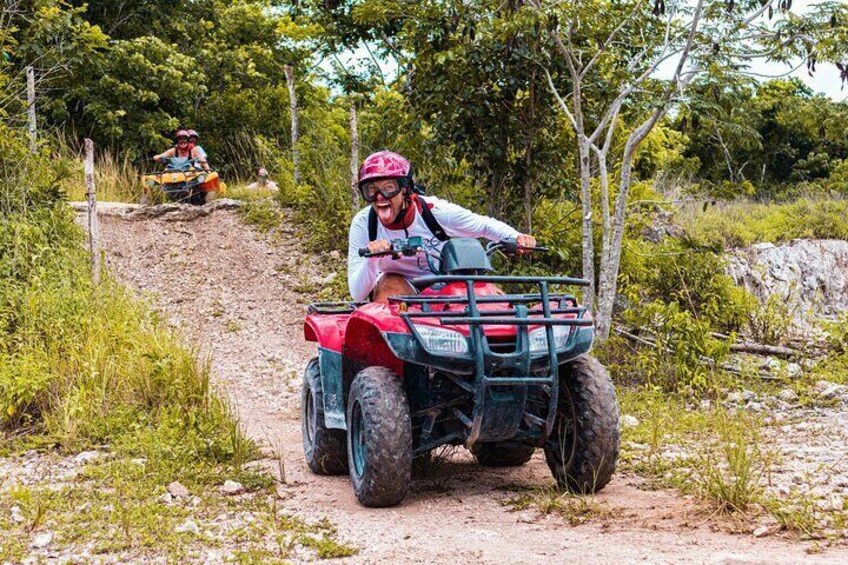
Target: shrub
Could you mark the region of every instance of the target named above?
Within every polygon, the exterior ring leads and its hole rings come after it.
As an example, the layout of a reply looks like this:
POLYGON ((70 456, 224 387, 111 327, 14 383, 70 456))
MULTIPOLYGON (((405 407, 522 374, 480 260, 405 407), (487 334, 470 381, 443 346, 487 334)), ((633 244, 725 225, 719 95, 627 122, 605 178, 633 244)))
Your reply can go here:
POLYGON ((715 373, 715 367, 723 361, 729 352, 728 343, 712 337, 710 327, 674 302, 667 304, 657 300, 626 311, 623 317, 625 323, 641 328, 641 334, 644 338, 643 347, 638 348, 633 356, 615 370, 618 374, 631 381, 642 383, 667 391, 677 391, 689 393, 708 390, 713 385, 712 378, 715 373))
POLYGON ((771 455, 762 451, 759 447, 758 427, 755 422, 747 418, 732 419, 723 412, 718 412, 716 442, 702 445, 692 459, 692 478, 696 492, 704 499, 715 505, 720 512, 743 512, 762 500, 763 488, 763 479, 767 476, 771 462, 771 455))
POLYGON ((751 294, 735 284, 729 276, 724 274, 725 261, 721 255, 710 250, 693 246, 689 242, 667 239, 656 246, 643 242, 631 250, 621 277, 623 290, 627 295, 632 306, 639 308, 643 302, 655 300, 674 302, 691 313, 695 318, 718 330, 730 332, 740 329, 747 321, 749 312, 756 306, 756 300, 751 294))

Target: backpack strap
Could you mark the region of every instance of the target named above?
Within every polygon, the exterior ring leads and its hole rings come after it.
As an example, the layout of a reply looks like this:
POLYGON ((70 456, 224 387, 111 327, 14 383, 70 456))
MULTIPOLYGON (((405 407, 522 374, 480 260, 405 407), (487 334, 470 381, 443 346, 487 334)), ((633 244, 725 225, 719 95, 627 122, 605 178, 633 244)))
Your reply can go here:
POLYGON ((368 226, 369 242, 374 242, 377 238, 377 223, 378 219, 375 211, 372 206, 369 211, 368 226))
MULTIPOLYGON (((422 218, 430 231, 439 241, 446 241, 450 239, 444 229, 439 223, 425 201, 421 200, 421 212, 422 218)), ((369 211, 368 226, 369 242, 374 242, 377 238, 377 226, 378 219, 375 211, 372 207, 369 211)))
POLYGON ((422 205, 421 210, 422 218, 427 226, 428 228, 439 241, 446 241, 450 239, 442 226, 437 221, 426 201, 421 200, 422 205))

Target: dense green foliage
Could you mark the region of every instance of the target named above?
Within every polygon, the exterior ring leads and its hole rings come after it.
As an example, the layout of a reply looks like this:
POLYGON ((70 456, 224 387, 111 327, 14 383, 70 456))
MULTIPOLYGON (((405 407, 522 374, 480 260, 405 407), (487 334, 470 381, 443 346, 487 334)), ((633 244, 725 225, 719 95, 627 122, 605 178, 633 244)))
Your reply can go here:
POLYGON ((848 157, 848 140, 845 135, 845 126, 848 121, 848 105, 831 101, 820 95, 816 96, 796 78, 758 84, 730 85, 724 88, 714 85, 704 86, 698 94, 698 102, 676 120, 675 127, 690 137, 686 154, 699 162, 698 177, 712 185, 721 185, 723 180, 739 186, 732 195, 744 194, 744 181, 752 182, 758 196, 791 196, 810 191, 831 191, 845 194, 845 161, 848 157))
POLYGON ((832 200, 802 198, 790 203, 772 204, 749 202, 721 203, 704 211, 691 209, 681 214, 683 224, 691 238, 698 244, 719 252, 727 248, 742 247, 761 242, 781 243, 800 238, 829 239, 848 239, 848 224, 845 220, 848 215, 848 201, 840 199, 832 200))
MULTIPOLYGON (((257 164, 251 161, 260 138, 278 146, 288 146, 288 97, 283 70, 285 63, 305 69, 308 53, 305 45, 295 45, 310 35, 309 28, 296 25, 268 1, 154 2, 143 0, 120 3, 44 0, 8 15, 10 35, 2 37, 13 77, 20 82, 22 66, 33 62, 39 76, 40 108, 49 125, 65 126, 71 132, 93 137, 98 144, 141 157, 162 151, 169 143, 170 134, 178 127, 193 127, 201 132, 203 144, 225 170, 235 168, 244 174, 257 164)), ((303 103, 307 107, 312 96, 321 101, 325 95, 303 80, 303 103)))

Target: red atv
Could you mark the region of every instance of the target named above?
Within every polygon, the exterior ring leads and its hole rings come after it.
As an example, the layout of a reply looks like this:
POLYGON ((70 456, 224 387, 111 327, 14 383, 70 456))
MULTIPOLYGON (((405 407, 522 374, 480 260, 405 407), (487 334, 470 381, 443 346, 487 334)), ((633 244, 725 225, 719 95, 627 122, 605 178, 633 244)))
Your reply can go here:
MULTIPOLYGON (((302 391, 302 433, 306 459, 313 472, 329 475, 349 473, 357 499, 366 506, 382 507, 400 504, 409 487, 413 460, 444 444, 465 445, 484 466, 517 466, 528 462, 537 447, 543 447, 547 462, 559 486, 583 493, 601 490, 613 476, 619 451, 619 410, 614 388, 605 368, 588 354, 594 338, 592 317, 572 295, 550 292, 550 285, 588 285, 586 280, 564 277, 492 276, 489 257, 496 252, 510 254, 520 250, 513 240, 490 244, 485 250, 477 239, 455 238, 444 243, 441 252, 425 249, 420 237, 394 241, 388 254, 425 256, 434 275, 413 280, 420 294, 390 297, 389 303, 312 303, 305 321, 305 339, 318 343, 318 354, 306 367, 302 391), (536 293, 505 294, 496 284, 535 287, 536 293)), ((376 256, 362 249, 361 256, 376 256)))

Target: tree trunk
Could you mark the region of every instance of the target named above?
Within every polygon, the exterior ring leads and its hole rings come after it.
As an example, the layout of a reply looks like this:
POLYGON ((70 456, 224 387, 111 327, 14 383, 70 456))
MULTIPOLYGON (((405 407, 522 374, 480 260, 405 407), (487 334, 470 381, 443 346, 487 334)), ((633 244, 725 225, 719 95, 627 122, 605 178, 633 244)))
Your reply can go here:
POLYGON ((357 122, 357 117, 355 105, 352 105, 350 109, 350 125, 351 147, 350 173, 351 175, 350 188, 351 210, 354 215, 357 213, 360 207, 358 181, 359 153, 359 142, 357 122))
POLYGON ((523 198, 524 202, 524 230, 526 234, 530 234, 532 230, 532 211, 533 207, 532 203, 533 185, 532 162, 532 148, 534 132, 535 116, 535 70, 531 79, 530 89, 529 112, 529 129, 525 146, 525 169, 524 192, 523 198))
POLYGON ((290 97, 291 129, 291 137, 294 184, 299 184, 301 180, 299 167, 300 163, 300 159, 298 145, 299 134, 298 117, 298 110, 293 71, 290 65, 285 65, 284 70, 290 97))
POLYGON ((625 220, 627 200, 632 181, 632 172, 633 158, 637 148, 664 113, 661 108, 630 134, 624 148, 619 179, 619 189, 615 205, 615 213, 613 223, 613 237, 608 258, 604 257, 601 269, 606 272, 604 276, 606 282, 603 294, 599 296, 596 321, 598 330, 598 337, 603 340, 607 339, 611 328, 613 307, 617 289, 617 277, 619 272, 625 226, 625 220))
POLYGON ((27 84, 27 102, 28 124, 28 128, 31 144, 31 151, 34 152, 37 146, 37 132, 36 109, 35 75, 33 66, 26 66, 27 84))
POLYGON ((598 291, 598 305, 597 330, 600 336, 605 339, 609 334, 611 319, 605 316, 607 297, 610 293, 611 275, 610 271, 612 243, 613 237, 610 213, 609 184, 606 153, 602 151, 597 153, 598 170, 600 185, 602 224, 602 245, 598 291))
POLYGON ((585 289, 583 296, 583 303, 591 312, 595 312, 595 284, 593 220, 592 216, 591 171, 589 142, 584 134, 578 132, 578 144, 580 164, 582 212, 582 255, 583 277, 591 283, 585 289))

